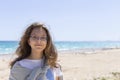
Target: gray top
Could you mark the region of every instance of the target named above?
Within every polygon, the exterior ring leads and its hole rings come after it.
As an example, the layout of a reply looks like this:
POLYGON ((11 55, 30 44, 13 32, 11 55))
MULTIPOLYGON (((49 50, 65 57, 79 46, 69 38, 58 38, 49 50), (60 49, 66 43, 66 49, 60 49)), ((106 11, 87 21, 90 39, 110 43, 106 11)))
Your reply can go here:
MULTIPOLYGON (((50 76, 51 76, 53 75, 49 75, 48 71, 49 73, 50 71, 50 66, 46 65, 45 66, 41 68, 42 67, 37 67, 33 69, 32 70, 21 66, 17 61, 12 68, 10 72, 10 75, 9 80, 54 80, 54 78, 47 79, 47 73, 49 77, 50 76)), ((61 75, 60 80, 63 80, 63 78, 61 75)))

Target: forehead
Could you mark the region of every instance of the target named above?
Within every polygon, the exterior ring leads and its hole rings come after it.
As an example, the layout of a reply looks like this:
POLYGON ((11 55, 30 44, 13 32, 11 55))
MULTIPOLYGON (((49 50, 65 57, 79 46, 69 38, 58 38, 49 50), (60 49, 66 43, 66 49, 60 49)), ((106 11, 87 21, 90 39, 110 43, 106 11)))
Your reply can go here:
POLYGON ((36 28, 32 30, 31 35, 42 36, 46 36, 47 35, 46 31, 42 28, 36 28))

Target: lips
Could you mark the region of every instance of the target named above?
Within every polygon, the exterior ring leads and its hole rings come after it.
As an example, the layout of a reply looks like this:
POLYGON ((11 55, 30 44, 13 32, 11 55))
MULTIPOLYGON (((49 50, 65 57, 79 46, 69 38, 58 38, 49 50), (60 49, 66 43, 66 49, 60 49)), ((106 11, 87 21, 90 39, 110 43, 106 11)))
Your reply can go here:
POLYGON ((37 46, 43 46, 41 45, 34 45, 37 46))

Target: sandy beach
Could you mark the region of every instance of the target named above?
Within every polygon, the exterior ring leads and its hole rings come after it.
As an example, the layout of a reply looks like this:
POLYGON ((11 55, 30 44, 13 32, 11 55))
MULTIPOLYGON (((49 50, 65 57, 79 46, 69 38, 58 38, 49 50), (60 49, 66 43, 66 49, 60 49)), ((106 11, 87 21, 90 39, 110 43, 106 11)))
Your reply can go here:
MULTIPOLYGON (((109 49, 107 50, 92 50, 89 52, 70 51, 67 51, 59 52, 59 58, 58 60, 61 65, 62 65, 63 75, 64 76, 64 80, 93 80, 95 78, 103 76, 111 76, 109 75, 113 72, 120 72, 120 49, 109 49)), ((10 68, 9 65, 9 63, 12 57, 12 55, 0 55, 0 80, 8 80, 10 68)))

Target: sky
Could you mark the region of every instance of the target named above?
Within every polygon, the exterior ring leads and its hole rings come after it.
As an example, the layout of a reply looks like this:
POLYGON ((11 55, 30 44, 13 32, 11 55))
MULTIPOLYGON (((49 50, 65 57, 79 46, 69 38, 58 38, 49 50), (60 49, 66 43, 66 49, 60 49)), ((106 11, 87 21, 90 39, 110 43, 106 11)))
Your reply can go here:
POLYGON ((20 40, 21 37, 24 31, 28 26, 29 25, 34 22, 41 22, 46 24, 51 34, 54 41, 120 41, 120 0, 0 0, 0 41, 7 40, 20 40))

